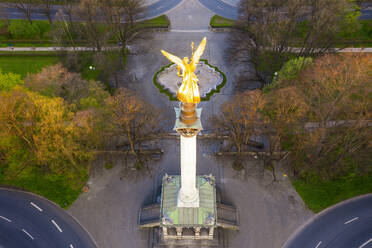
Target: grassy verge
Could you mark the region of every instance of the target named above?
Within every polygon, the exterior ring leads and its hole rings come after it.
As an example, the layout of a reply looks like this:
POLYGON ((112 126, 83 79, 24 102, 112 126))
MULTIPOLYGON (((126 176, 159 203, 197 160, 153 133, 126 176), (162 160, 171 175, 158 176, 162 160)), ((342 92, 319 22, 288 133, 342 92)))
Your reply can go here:
POLYGON ((42 56, 34 55, 36 56, 24 55, 15 55, 13 56, 0 56, 0 69, 4 72, 11 72, 22 75, 22 78, 26 77, 28 73, 35 73, 40 71, 43 67, 54 64, 58 62, 58 56, 45 56, 47 55, 42 56))
MULTIPOLYGON (((74 202, 81 192, 80 188, 81 189, 84 183, 82 183, 77 187, 72 187, 69 179, 63 176, 59 175, 54 175, 50 176, 44 174, 44 173, 34 170, 28 173, 25 173, 15 179, 10 180, 6 180, 2 175, 0 170, 0 185, 7 187, 15 188, 32 192, 42 196, 56 203, 60 206, 64 208, 68 207, 74 202)), ((84 181, 88 180, 86 178, 84 181)))
MULTIPOLYGON (((0 20, 0 47, 7 47, 11 46, 16 47, 41 47, 54 46, 54 44, 51 37, 51 33, 53 28, 48 21, 34 21, 34 23, 31 27, 27 20, 12 20, 9 22, 16 22, 19 26, 18 31, 13 34, 9 27, 6 24, 4 20, 0 20), (27 35, 23 35, 22 28, 23 25, 29 27, 25 30, 31 29, 35 24, 36 28, 32 33, 28 33, 27 35)), ((170 24, 169 18, 165 15, 163 15, 158 17, 136 23, 136 29, 161 28, 168 28, 170 24)), ((86 43, 82 40, 80 46, 84 46, 86 43)), ((112 41, 113 45, 117 42, 112 41)))
POLYGON ((143 21, 137 23, 137 27, 138 29, 149 28, 168 28, 170 24, 170 22, 167 16, 165 15, 164 15, 151 19, 143 21))
POLYGON ((211 18, 210 22, 210 26, 213 28, 231 28, 233 26, 234 22, 234 20, 233 20, 216 15, 215 15, 211 18))
POLYGON ((365 176, 361 177, 356 177, 327 181, 314 180, 307 182, 301 180, 297 180, 293 181, 293 185, 308 207, 313 211, 317 213, 326 208, 337 203, 350 198, 360 195, 372 192, 372 176, 365 176))

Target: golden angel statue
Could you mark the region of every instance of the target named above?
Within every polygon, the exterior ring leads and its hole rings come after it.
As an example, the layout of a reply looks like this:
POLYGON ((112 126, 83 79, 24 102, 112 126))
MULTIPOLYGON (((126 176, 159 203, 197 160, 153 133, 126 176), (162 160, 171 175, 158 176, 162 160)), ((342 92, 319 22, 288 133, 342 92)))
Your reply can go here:
POLYGON ((200 97, 198 85, 198 79, 194 72, 200 59, 200 58, 204 51, 206 44, 206 38, 205 36, 194 53, 194 41, 191 45, 192 51, 192 58, 190 64, 187 56, 182 60, 178 57, 167 52, 161 49, 162 54, 177 65, 178 71, 177 75, 182 78, 182 84, 179 89, 177 93, 177 97, 181 102, 188 103, 200 103, 200 97), (182 73, 179 72, 182 68, 182 73))

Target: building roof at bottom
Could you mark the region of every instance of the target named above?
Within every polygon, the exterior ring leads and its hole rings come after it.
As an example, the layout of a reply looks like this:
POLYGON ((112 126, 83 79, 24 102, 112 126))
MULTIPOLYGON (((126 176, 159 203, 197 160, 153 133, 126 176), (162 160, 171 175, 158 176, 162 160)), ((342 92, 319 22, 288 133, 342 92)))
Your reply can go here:
POLYGON ((181 226, 186 227, 203 226, 207 227, 215 225, 217 216, 216 211, 215 184, 213 176, 197 176, 196 181, 196 186, 199 191, 199 208, 183 208, 177 207, 178 192, 181 186, 181 179, 179 175, 175 176, 165 176, 163 180, 161 210, 161 224, 164 226, 181 226))

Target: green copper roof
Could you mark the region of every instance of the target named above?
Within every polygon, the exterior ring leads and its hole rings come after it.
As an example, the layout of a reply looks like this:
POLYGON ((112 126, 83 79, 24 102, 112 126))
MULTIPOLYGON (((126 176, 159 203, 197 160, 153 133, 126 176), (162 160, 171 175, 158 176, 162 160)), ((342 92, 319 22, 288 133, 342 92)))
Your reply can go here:
POLYGON ((177 202, 178 192, 181 185, 179 175, 175 176, 166 176, 163 179, 162 196, 161 213, 162 225, 169 226, 214 226, 216 222, 216 211, 215 188, 214 176, 197 176, 196 181, 196 186, 199 191, 199 208, 177 208, 177 202))

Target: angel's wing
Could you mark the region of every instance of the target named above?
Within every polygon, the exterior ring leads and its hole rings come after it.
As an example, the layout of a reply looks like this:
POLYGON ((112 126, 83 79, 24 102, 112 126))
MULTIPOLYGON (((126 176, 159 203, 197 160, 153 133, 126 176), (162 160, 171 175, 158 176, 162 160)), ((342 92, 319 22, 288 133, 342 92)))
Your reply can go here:
POLYGON ((203 54, 206 44, 206 37, 203 38, 203 39, 196 50, 195 51, 192 58, 191 62, 192 64, 192 68, 195 68, 199 61, 202 54, 203 54))
POLYGON ((185 71, 185 67, 182 60, 178 57, 167 52, 163 50, 161 50, 162 54, 166 57, 171 61, 178 65, 183 71, 185 71))

